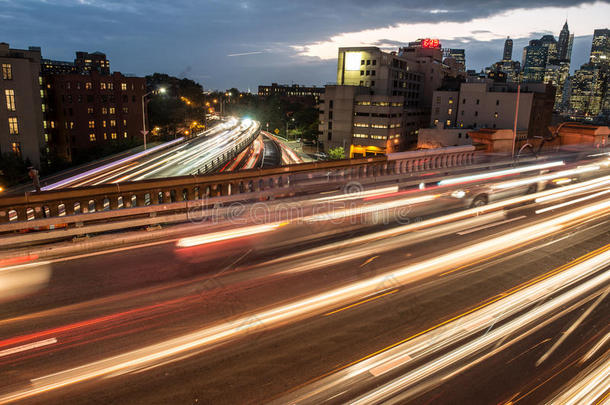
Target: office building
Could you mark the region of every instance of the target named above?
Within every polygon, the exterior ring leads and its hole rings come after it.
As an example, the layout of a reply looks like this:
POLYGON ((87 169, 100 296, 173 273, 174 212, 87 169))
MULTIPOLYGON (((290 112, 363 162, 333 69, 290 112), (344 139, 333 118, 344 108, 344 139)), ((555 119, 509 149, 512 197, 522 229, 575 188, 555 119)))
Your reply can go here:
POLYGON ((459 71, 466 72, 465 49, 460 49, 448 48, 443 50, 444 58, 443 63, 447 63, 448 59, 452 59, 458 64, 455 68, 459 71))
MULTIPOLYGON (((461 145, 467 129, 474 130, 482 128, 497 129, 513 129, 517 99, 517 84, 495 82, 490 79, 469 79, 469 81, 461 84, 459 90, 439 90, 434 92, 434 98, 432 114, 429 129, 420 129, 418 143, 428 143, 432 140, 439 142, 444 139, 443 146, 461 145)), ((517 130, 526 133, 528 137, 532 138, 546 135, 547 127, 551 122, 554 100, 555 90, 552 86, 541 83, 528 83, 521 85, 519 97, 519 110, 517 124, 517 130)))
POLYGON ((577 118, 588 118, 610 113, 610 93, 609 89, 610 73, 610 30, 606 29, 598 29, 594 31, 589 62, 583 65, 574 74, 571 81, 571 89, 569 105, 571 114, 577 118))
POLYGON ((0 94, 2 98, 0 105, 0 154, 12 153, 29 162, 39 168, 42 154, 47 151, 42 115, 46 106, 43 102, 44 92, 39 81, 41 64, 41 52, 39 47, 31 47, 27 50, 13 49, 6 43, 0 43, 0 94))
POLYGON ((592 45, 590 55, 590 63, 597 65, 610 65, 610 29, 596 29, 593 36, 592 45))
POLYGON ((320 111, 319 142, 324 145, 325 150, 341 146, 349 153, 350 157, 364 156, 403 150, 416 143, 419 128, 427 125, 433 91, 441 86, 444 78, 458 73, 442 62, 443 53, 439 41, 431 39, 422 39, 414 42, 396 52, 385 52, 376 47, 339 48, 338 56, 337 85, 327 86, 319 106, 320 111))
POLYGON ((540 40, 530 40, 529 45, 524 48, 523 59, 523 76, 522 78, 524 82, 543 82, 545 70, 547 64, 549 48, 548 43, 544 43, 540 40))

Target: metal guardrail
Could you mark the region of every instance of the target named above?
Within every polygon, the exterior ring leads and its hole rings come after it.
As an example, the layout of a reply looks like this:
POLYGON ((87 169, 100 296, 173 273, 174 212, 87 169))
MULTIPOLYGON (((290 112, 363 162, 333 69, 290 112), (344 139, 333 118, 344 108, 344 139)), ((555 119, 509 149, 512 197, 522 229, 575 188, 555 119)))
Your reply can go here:
POLYGON ((219 197, 271 191, 274 195, 291 194, 290 188, 294 186, 306 186, 316 179, 321 179, 326 182, 363 181, 367 179, 416 174, 429 170, 467 166, 474 164, 474 148, 457 147, 457 149, 445 148, 436 154, 416 152, 387 157, 386 156, 336 161, 307 163, 268 169, 259 169, 199 176, 197 175, 95 186, 0 197, 0 224, 24 222, 29 228, 34 220, 55 218, 54 224, 62 224, 69 217, 86 214, 105 212, 104 219, 124 216, 121 211, 126 208, 155 206, 219 197))

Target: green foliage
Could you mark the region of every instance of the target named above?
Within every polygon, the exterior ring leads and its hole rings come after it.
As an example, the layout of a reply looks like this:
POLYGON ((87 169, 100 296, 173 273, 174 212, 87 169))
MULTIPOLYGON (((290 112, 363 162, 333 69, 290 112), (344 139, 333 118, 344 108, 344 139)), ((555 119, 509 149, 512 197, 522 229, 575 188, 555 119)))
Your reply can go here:
POLYGON ((5 153, 0 156, 0 187, 6 188, 11 186, 29 181, 28 172, 29 161, 25 161, 12 153, 5 153))
POLYGON ((329 149, 328 154, 330 159, 332 160, 336 160, 345 159, 345 152, 344 147, 340 146, 338 147, 329 149))

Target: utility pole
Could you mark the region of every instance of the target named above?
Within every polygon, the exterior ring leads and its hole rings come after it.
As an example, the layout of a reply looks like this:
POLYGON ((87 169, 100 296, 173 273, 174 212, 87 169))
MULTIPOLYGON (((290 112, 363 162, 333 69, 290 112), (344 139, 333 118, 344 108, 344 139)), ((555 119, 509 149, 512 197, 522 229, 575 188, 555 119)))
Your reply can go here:
POLYGON ((514 124, 513 135, 512 154, 513 160, 515 156, 516 143, 517 135, 517 128, 518 112, 519 108, 520 92, 520 84, 518 84, 517 92, 517 96, 515 114, 514 124))

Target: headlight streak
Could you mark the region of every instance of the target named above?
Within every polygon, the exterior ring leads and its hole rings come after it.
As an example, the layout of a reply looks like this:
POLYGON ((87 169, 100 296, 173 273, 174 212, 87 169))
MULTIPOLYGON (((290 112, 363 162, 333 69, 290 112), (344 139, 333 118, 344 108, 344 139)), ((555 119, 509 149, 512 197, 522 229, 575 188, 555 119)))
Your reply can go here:
POLYGON ((490 172, 475 175, 465 176, 457 178, 442 180, 437 184, 441 186, 465 183, 499 177, 515 174, 518 174, 530 171, 540 170, 564 165, 563 160, 558 162, 552 162, 544 164, 529 166, 525 166, 516 168, 490 172))
POLYGON ((568 176, 576 175, 584 173, 596 171, 600 169, 600 166, 585 166, 570 170, 562 171, 540 176, 525 179, 506 182, 493 185, 493 189, 504 189, 517 187, 535 183, 540 182, 551 180, 557 178, 562 178, 568 176))
POLYGON ((548 207, 541 209, 535 211, 536 214, 541 214, 553 210, 575 204, 605 195, 610 193, 610 189, 596 193, 587 196, 572 200, 559 204, 548 207))
MULTIPOLYGON (((361 404, 381 403, 410 387, 416 389, 431 388, 443 380, 438 379, 427 385, 426 381, 447 368, 485 349, 499 350, 493 346, 518 330, 524 330, 528 333, 528 326, 545 319, 553 312, 569 302, 602 286, 610 280, 610 271, 606 271, 582 284, 570 289, 576 283, 606 267, 610 257, 610 246, 606 246, 600 253, 570 267, 564 268, 533 284, 527 284, 521 289, 506 294, 488 304, 483 305, 436 327, 418 334, 387 350, 367 357, 363 360, 300 389, 275 402, 278 403, 319 403, 339 392, 347 391, 352 386, 359 386, 398 367, 438 353, 444 353, 445 349, 469 337, 475 336, 492 325, 519 313, 533 304, 559 292, 563 293, 501 326, 449 352, 414 369, 360 397, 350 404, 361 404)), ((453 375, 456 371, 449 371, 444 378, 453 375)))
POLYGON ((287 224, 286 222, 280 222, 278 223, 274 223, 261 225, 257 225, 235 229, 196 236, 189 237, 180 239, 176 244, 179 247, 183 248, 218 242, 241 237, 254 235, 273 231, 287 224))
MULTIPOLYGON (((68 385, 111 374, 132 372, 155 363, 186 352, 248 334, 251 330, 244 326, 253 319, 267 329, 325 312, 347 302, 351 302, 375 292, 390 278, 398 285, 403 285, 417 279, 434 274, 462 263, 474 261, 489 255, 494 252, 508 249, 513 245, 531 241, 561 229, 564 223, 595 214, 599 215, 610 207, 610 201, 591 205, 547 221, 445 254, 386 273, 287 304, 245 316, 156 344, 67 370, 31 380, 33 387, 0 396, 0 404, 25 398, 68 385)), ((603 265, 607 264, 610 254, 606 252, 596 257, 603 265)), ((537 288, 537 294, 548 293, 552 290, 537 288)), ((610 271, 602 275, 610 278, 610 271)), ((551 303, 560 302, 554 299, 551 303)), ((566 285, 565 279, 562 285, 566 285)))

